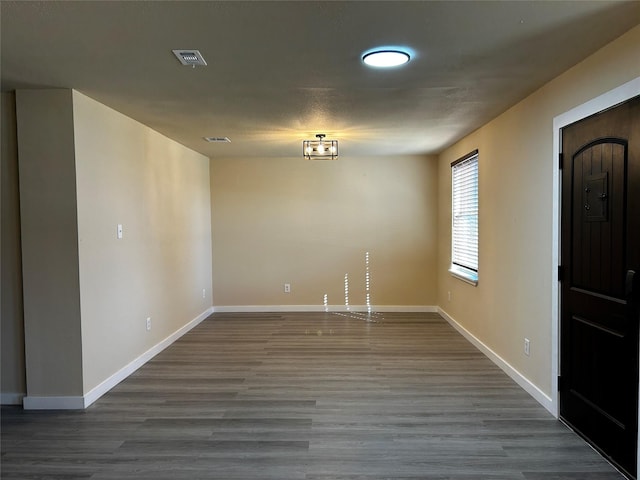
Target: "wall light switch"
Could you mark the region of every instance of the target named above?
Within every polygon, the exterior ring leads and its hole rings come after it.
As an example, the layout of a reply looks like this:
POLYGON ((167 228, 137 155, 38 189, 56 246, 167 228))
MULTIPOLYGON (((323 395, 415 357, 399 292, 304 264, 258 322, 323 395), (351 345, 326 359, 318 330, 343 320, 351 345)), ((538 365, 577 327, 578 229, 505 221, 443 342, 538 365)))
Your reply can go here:
POLYGON ((117 227, 117 237, 118 239, 122 239, 123 237, 123 226, 122 224, 118 224, 117 227))

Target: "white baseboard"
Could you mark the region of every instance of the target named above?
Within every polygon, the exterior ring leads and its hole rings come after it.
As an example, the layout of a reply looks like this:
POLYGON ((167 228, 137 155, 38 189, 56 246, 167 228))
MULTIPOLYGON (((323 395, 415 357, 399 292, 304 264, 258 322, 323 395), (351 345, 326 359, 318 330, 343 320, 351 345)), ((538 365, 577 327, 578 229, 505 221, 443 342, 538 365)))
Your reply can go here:
POLYGON ((442 308, 438 307, 437 312, 461 334, 500 368, 521 387, 552 414, 555 410, 552 399, 501 357, 456 321, 446 312, 442 308))
POLYGON ((111 376, 82 396, 74 397, 42 397, 26 396, 23 400, 23 406, 25 410, 83 409, 88 407, 111 389, 185 334, 196 326, 209 316, 214 311, 212 306, 167 337, 111 376))
POLYGON ((88 407, 103 395, 142 366, 185 334, 196 326, 213 313, 213 306, 209 308, 170 335, 127 365, 88 392, 84 396, 84 408, 88 407))
POLYGON ((22 405, 25 394, 23 393, 0 393, 0 405, 22 405))
MULTIPOLYGON (((213 306, 214 313, 267 313, 290 312, 325 312, 325 306, 323 305, 249 305, 245 306, 213 306)), ((437 306, 407 306, 378 305, 370 307, 372 312, 438 312, 437 306)), ((353 305, 348 308, 344 305, 327 305, 326 311, 331 312, 367 312, 369 308, 365 305, 353 305)))
POLYGON ((390 306, 384 305, 386 306, 375 306, 371 309, 375 312, 385 312, 408 313, 436 313, 438 310, 436 306, 390 306))

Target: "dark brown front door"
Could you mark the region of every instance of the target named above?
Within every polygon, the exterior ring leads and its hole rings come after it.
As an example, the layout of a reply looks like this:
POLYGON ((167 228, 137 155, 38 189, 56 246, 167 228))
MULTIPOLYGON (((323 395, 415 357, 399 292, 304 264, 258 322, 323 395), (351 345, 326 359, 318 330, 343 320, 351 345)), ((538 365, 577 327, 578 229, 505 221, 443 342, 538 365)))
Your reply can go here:
POLYGON ((640 96, 562 129, 562 248, 560 406, 560 417, 626 473, 635 477, 638 427, 638 345, 640 262, 640 96))

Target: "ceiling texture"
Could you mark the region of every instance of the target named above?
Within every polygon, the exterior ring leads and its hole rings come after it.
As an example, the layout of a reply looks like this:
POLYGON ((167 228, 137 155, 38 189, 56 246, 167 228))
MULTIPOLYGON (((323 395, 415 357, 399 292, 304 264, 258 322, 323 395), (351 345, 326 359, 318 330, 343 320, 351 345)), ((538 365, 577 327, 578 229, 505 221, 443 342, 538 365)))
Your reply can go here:
POLYGON ((640 23, 640 1, 357 1, 13 1, 1 0, 1 90, 41 88, 73 88, 209 157, 301 157, 303 141, 321 133, 340 142, 340 157, 357 156, 437 153, 488 121, 615 38, 640 23), (389 70, 371 69, 362 63, 363 52, 379 46, 404 46, 412 52, 411 62, 389 70), (173 49, 198 49, 209 65, 200 67, 183 66, 172 53, 173 49), (229 137, 232 143, 206 143, 205 136, 229 137))

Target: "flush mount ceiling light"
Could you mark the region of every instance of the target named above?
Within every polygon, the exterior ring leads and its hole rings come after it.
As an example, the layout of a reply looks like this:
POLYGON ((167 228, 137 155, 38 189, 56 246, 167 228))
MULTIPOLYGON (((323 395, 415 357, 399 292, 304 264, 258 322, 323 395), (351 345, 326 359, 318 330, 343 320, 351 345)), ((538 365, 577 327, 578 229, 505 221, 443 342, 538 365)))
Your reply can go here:
POLYGON ((303 141, 303 157, 308 160, 335 160, 338 156, 338 140, 326 140, 324 139, 326 135, 322 134, 317 134, 316 136, 317 140, 307 140, 303 141))
POLYGON ((409 62, 411 57, 409 53, 403 50, 397 49, 377 49, 365 53, 362 58, 365 64, 372 67, 387 68, 395 67, 409 62))

